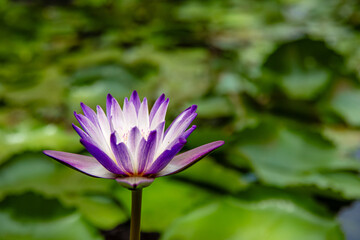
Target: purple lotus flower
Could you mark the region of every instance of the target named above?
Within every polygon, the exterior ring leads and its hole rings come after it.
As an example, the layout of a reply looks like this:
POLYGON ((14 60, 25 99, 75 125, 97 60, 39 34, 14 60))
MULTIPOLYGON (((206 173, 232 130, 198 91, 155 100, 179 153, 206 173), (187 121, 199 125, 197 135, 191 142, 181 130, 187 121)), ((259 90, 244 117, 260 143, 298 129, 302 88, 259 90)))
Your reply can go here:
POLYGON ((73 124, 74 129, 81 137, 80 141, 87 150, 93 157, 64 152, 48 150, 44 151, 45 154, 82 172, 94 177, 114 179, 127 188, 134 189, 148 186, 158 177, 169 175, 182 171, 196 162, 212 151, 224 144, 223 140, 209 143, 175 156, 184 146, 189 135, 195 130, 196 126, 188 127, 197 115, 196 111, 197 105, 190 106, 178 116, 165 131, 165 116, 169 101, 164 94, 157 99, 149 114, 148 105, 146 97, 141 102, 135 90, 129 100, 125 98, 122 110, 116 99, 109 94, 107 98, 106 115, 101 107, 97 106, 97 113, 81 102, 81 107, 85 115, 74 113, 82 129, 73 124))

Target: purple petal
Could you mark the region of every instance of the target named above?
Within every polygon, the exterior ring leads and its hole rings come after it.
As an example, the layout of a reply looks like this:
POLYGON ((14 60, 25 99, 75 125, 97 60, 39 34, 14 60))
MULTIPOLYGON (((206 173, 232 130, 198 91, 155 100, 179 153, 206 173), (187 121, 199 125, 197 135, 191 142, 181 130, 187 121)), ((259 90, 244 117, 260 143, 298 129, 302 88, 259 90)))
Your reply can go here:
POLYGON ((106 108, 106 113, 109 121, 110 123, 110 119, 112 114, 112 102, 114 98, 112 98, 114 97, 110 94, 107 95, 106 108))
POLYGON ((170 149, 166 150, 158 157, 157 158, 145 172, 144 175, 149 175, 156 174, 162 170, 174 157, 182 148, 185 144, 186 143, 186 139, 182 138, 179 138, 177 143, 174 144, 170 149))
POLYGON ((95 145, 83 139, 80 140, 80 141, 91 155, 95 157, 98 161, 102 165, 108 170, 113 173, 116 174, 126 175, 125 171, 120 168, 110 157, 99 148, 95 146, 95 145))
MULTIPOLYGON (((150 119, 150 128, 153 129, 160 123, 164 121, 165 119, 166 114, 168 105, 169 103, 169 99, 166 99, 165 101, 161 103, 161 104, 156 110, 153 117, 151 118, 150 119)), ((154 108, 155 107, 153 107, 152 112, 154 108)))
POLYGON ((97 120, 96 113, 89 107, 83 103, 81 102, 80 104, 82 109, 85 116, 86 117, 96 126, 97 126, 98 122, 97 120))
POLYGON ((101 136, 99 131, 92 121, 83 115, 79 114, 78 115, 75 111, 74 114, 79 123, 84 130, 90 137, 95 139, 99 139, 101 136))
POLYGON ((193 126, 183 133, 181 136, 182 137, 187 139, 194 130, 195 130, 197 126, 195 125, 193 125, 193 126))
POLYGON ((155 130, 151 132, 150 133, 146 141, 144 138, 141 139, 140 144, 138 148, 138 152, 137 155, 139 167, 138 168, 138 173, 143 173, 144 170, 147 166, 149 162, 152 162, 155 152, 157 143, 156 140, 157 131, 155 130))
POLYGON ((181 135, 188 127, 195 118, 197 115, 195 112, 198 106, 194 105, 187 109, 182 112, 170 125, 167 129, 165 133, 164 142, 166 143, 170 143, 175 139, 181 135))
POLYGON ((149 118, 150 118, 150 122, 151 122, 154 116, 158 110, 160 106, 165 100, 165 94, 162 94, 155 102, 151 110, 149 118))
MULTIPOLYGON (((135 153, 138 145, 139 144, 142 137, 140 130, 136 127, 133 127, 130 131, 129 133, 127 145, 128 145, 130 152, 135 153)), ((134 155, 135 157, 135 154, 134 155)))
POLYGON ((128 151, 127 146, 122 142, 118 144, 117 144, 116 140, 116 136, 115 131, 111 136, 110 140, 112 149, 113 152, 117 161, 118 165, 123 167, 126 172, 132 174, 133 172, 133 168, 131 158, 128 151))
POLYGON ((122 178, 116 178, 116 182, 117 181, 124 187, 133 190, 137 188, 141 188, 149 186, 154 180, 154 178, 138 177, 126 177, 122 178))
POLYGON ((110 153, 111 151, 108 144, 106 143, 108 142, 105 138, 101 130, 94 125, 89 119, 84 116, 83 115, 74 113, 77 119, 81 126, 90 137, 92 141, 88 141, 88 142, 95 143, 104 151, 107 153, 110 153))
POLYGON ((174 128, 181 124, 188 119, 188 118, 193 116, 197 109, 197 105, 192 105, 192 106, 184 110, 181 114, 177 116, 173 122, 172 122, 168 128, 165 133, 166 134, 174 128))
POLYGON ((175 156, 172 160, 166 167, 156 174, 157 177, 164 176, 176 173, 186 169, 187 168, 201 159, 212 151, 221 146, 224 144, 224 141, 214 141, 216 142, 209 143, 188 151, 178 155, 179 156, 175 156))
POLYGON ((113 179, 117 177, 118 176, 110 172, 106 169, 94 158, 93 157, 76 154, 64 152, 48 150, 44 150, 43 153, 52 158, 72 167, 77 170, 91 176, 95 177, 104 178, 108 178, 113 179))
POLYGON ((137 113, 140 107, 141 102, 140 101, 137 91, 134 90, 130 98, 130 101, 134 106, 137 113))
POLYGON ((90 140, 91 140, 90 136, 85 132, 77 126, 74 124, 72 124, 72 125, 74 129, 78 134, 80 137, 84 139, 89 141, 90 140))

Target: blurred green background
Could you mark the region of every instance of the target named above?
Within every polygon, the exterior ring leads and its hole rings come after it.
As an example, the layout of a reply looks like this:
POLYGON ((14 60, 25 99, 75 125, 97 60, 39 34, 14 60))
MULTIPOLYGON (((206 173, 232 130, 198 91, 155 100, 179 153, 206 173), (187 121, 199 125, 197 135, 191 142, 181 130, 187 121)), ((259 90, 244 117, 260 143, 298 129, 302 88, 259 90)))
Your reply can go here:
POLYGON ((355 203, 360 197, 360 82, 360 3, 355 0, 208 0, 159 1, 121 0, 0 0, 0 240, 124 239, 129 222, 130 192, 113 181, 88 177, 60 164, 40 153, 45 149, 84 153, 78 137, 71 127, 73 110, 80 111, 79 103, 105 106, 106 94, 110 93, 120 101, 135 89, 152 102, 163 92, 170 98, 168 122, 191 104, 198 104, 197 129, 189 139, 186 150, 214 140, 225 140, 226 144, 215 152, 181 174, 156 180, 144 193, 142 228, 145 239, 180 240, 359 240, 360 205, 355 203))

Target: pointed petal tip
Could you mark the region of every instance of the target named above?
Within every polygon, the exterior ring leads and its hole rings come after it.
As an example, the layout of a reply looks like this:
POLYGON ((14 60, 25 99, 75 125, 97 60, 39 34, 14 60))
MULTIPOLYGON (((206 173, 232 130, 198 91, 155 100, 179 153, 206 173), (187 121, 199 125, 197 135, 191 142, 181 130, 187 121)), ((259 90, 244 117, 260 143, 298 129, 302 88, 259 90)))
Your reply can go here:
POLYGON ((182 138, 183 137, 187 139, 197 127, 196 125, 192 125, 191 127, 182 134, 182 138))
POLYGON ((96 108, 97 112, 102 111, 103 111, 102 107, 99 105, 97 105, 96 108))
POLYGON ((72 122, 72 126, 75 131, 78 132, 79 128, 81 130, 78 126, 73 123, 72 122))
POLYGON ((165 99, 165 95, 163 92, 157 99, 156 101, 160 103, 162 103, 165 99))
POLYGON ((138 95, 137 91, 135 90, 133 90, 132 95, 134 96, 138 95))
POLYGON ((134 90, 131 95, 130 98, 130 104, 131 102, 134 106, 136 111, 138 111, 140 107, 141 104, 139 96, 136 90, 134 90))
POLYGON ((106 112, 108 116, 108 118, 111 114, 111 108, 113 103, 113 99, 114 99, 112 95, 109 93, 108 92, 106 99, 106 112))
POLYGON ((191 105, 190 107, 186 108, 183 112, 183 113, 188 112, 188 111, 192 113, 196 111, 197 109, 197 105, 191 105))
POLYGON ((49 156, 49 153, 50 155, 52 150, 44 150, 42 151, 45 155, 49 156))
POLYGON ((170 99, 165 97, 167 96, 163 93, 157 98, 156 102, 159 104, 159 105, 163 103, 164 101, 167 105, 169 103, 170 99))
POLYGON ((111 133, 110 138, 110 142, 117 144, 117 143, 116 139, 117 141, 116 136, 116 132, 115 131, 111 133))
POLYGON ((219 141, 215 141, 214 144, 217 145, 219 146, 217 147, 219 147, 225 144, 226 143, 222 140, 217 140, 219 141))
POLYGON ((64 152, 51 150, 44 150, 43 153, 48 156, 76 170, 86 174, 93 177, 102 178, 106 178, 113 179, 117 177, 118 176, 105 169, 95 158, 88 156, 82 155, 64 152))
POLYGON ((52 150, 43 150, 43 152, 42 150, 43 154, 47 155, 47 156, 55 159, 58 160, 58 158, 56 156, 57 153, 63 153, 58 151, 52 150))
POLYGON ((135 90, 134 90, 131 95, 130 98, 130 102, 134 102, 138 100, 139 100, 139 96, 137 91, 135 90))
POLYGON ((111 100, 110 98, 111 104, 118 104, 117 100, 115 98, 111 98, 111 100))

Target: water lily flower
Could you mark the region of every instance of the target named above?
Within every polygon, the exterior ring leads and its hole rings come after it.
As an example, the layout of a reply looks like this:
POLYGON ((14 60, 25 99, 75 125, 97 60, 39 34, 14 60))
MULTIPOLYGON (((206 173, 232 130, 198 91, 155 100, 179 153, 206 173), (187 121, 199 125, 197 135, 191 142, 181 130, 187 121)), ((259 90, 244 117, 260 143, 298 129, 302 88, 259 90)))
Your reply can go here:
POLYGON ((45 154, 79 171, 94 177, 114 179, 124 186, 132 190, 148 186, 158 177, 174 174, 187 168, 217 148, 224 144, 223 140, 209 143, 183 153, 178 154, 185 144, 190 134, 195 130, 196 126, 188 127, 197 115, 196 110, 198 106, 194 105, 184 110, 165 131, 165 117, 169 101, 163 94, 157 99, 149 114, 147 98, 141 102, 135 90, 129 100, 125 98, 122 110, 116 99, 109 94, 106 103, 106 115, 101 107, 97 105, 96 112, 81 102, 81 105, 84 115, 75 113, 76 118, 80 124, 81 128, 73 124, 74 128, 81 138, 80 142, 93 157, 71 153, 48 150, 44 150, 45 154))

